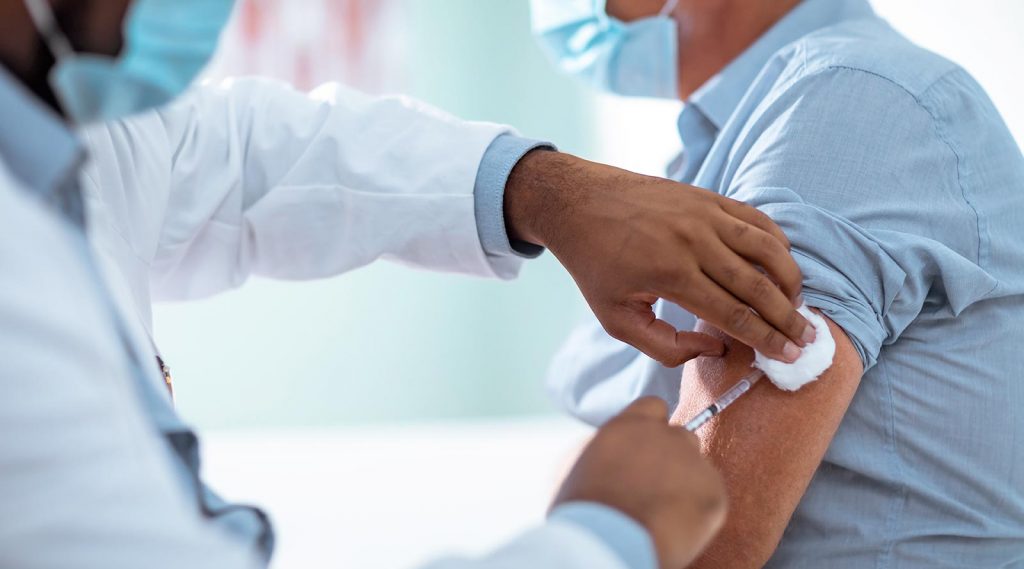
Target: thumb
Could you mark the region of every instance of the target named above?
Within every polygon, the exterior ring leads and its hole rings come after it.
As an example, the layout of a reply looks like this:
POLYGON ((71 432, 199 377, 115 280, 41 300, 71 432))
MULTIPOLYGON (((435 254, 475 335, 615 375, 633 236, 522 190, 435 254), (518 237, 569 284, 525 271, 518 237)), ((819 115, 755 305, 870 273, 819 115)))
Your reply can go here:
POLYGON ((638 399, 632 403, 617 416, 623 418, 652 419, 660 421, 665 421, 668 416, 668 404, 661 398, 654 396, 649 396, 638 399))
POLYGON ((605 326, 606 330, 614 337, 633 346, 666 367, 673 368, 701 355, 718 356, 724 352, 724 344, 719 340, 707 335, 693 332, 680 332, 667 322, 657 318, 650 304, 641 302, 621 307, 609 320, 605 326))

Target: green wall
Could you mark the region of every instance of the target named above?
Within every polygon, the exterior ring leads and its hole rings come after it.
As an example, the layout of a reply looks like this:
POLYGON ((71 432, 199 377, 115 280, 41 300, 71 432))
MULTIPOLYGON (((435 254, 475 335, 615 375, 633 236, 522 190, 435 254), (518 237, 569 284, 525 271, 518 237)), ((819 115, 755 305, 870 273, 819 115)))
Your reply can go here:
MULTIPOLYGON (((241 290, 197 303, 157 307, 157 338, 177 378, 179 408, 192 422, 207 428, 269 427, 407 421, 473 416, 550 413, 540 382, 550 356, 585 309, 573 284, 549 254, 528 264, 520 280, 510 283, 426 273, 383 263, 336 279, 312 283, 251 282, 241 290)), ((530 36, 526 1, 520 0, 406 0, 409 94, 463 117, 514 124, 525 135, 554 141, 567 151, 590 153, 592 100, 586 91, 553 71, 530 36)))

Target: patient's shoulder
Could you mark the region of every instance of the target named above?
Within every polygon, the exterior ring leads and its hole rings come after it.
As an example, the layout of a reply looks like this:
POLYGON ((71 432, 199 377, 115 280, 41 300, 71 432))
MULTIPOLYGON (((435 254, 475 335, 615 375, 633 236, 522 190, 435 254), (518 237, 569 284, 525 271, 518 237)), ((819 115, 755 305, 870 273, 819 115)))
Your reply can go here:
MULTIPOLYGON (((950 146, 965 154, 977 146, 977 131, 983 130, 988 144, 1008 151, 1016 147, 984 89, 959 65, 910 41, 881 19, 871 18, 851 21, 818 30, 784 47, 774 55, 748 93, 744 108, 737 113, 746 127, 743 136, 756 136, 771 123, 808 123, 817 134, 827 131, 855 144, 873 145, 886 141, 903 143, 924 140, 933 141, 933 158, 949 159, 951 155, 943 149, 950 146)), ((892 156, 911 157, 904 152, 892 156)))
POLYGON ((806 36, 784 49, 780 55, 788 62, 790 74, 795 77, 816 75, 834 70, 857 71, 883 79, 906 91, 913 96, 920 97, 945 76, 952 73, 966 73, 957 64, 912 42, 881 19, 865 19, 852 21, 822 29, 806 36))

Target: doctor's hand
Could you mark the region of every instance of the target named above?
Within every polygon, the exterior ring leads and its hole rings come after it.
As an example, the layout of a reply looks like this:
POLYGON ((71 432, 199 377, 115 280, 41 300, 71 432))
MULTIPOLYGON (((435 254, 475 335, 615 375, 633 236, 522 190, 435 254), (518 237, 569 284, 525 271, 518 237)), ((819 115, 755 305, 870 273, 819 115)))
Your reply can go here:
POLYGON ((680 569, 690 564, 721 528, 726 515, 726 496, 724 484, 715 468, 702 457, 696 437, 682 429, 667 424, 668 406, 662 399, 648 397, 637 401, 599 430, 585 449, 560 489, 552 507, 576 501, 596 502, 612 507, 631 517, 645 527, 651 535, 662 569, 680 569))
POLYGON ((526 155, 512 171, 506 188, 504 208, 509 237, 547 247, 569 271, 604 328, 612 336, 633 346, 670 368, 700 355, 720 355, 724 349, 722 342, 705 335, 678 330, 655 316, 652 306, 659 297, 671 301, 773 359, 792 362, 799 356, 801 347, 814 340, 814 329, 796 310, 801 287, 801 272, 789 252, 789 241, 771 219, 752 207, 705 190, 659 178, 648 177, 552 151, 538 150, 526 155))

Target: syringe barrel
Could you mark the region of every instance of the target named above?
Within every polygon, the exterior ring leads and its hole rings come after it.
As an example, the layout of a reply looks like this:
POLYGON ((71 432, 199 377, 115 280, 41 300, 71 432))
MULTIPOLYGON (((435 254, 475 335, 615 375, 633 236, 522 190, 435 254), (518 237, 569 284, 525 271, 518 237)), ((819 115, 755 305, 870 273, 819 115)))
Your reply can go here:
POLYGON ((744 378, 719 398, 716 402, 721 409, 725 409, 729 406, 750 389, 752 385, 750 381, 744 378))
POLYGON ((693 418, 685 426, 686 431, 694 432, 715 416, 715 412, 712 408, 708 408, 693 418))

